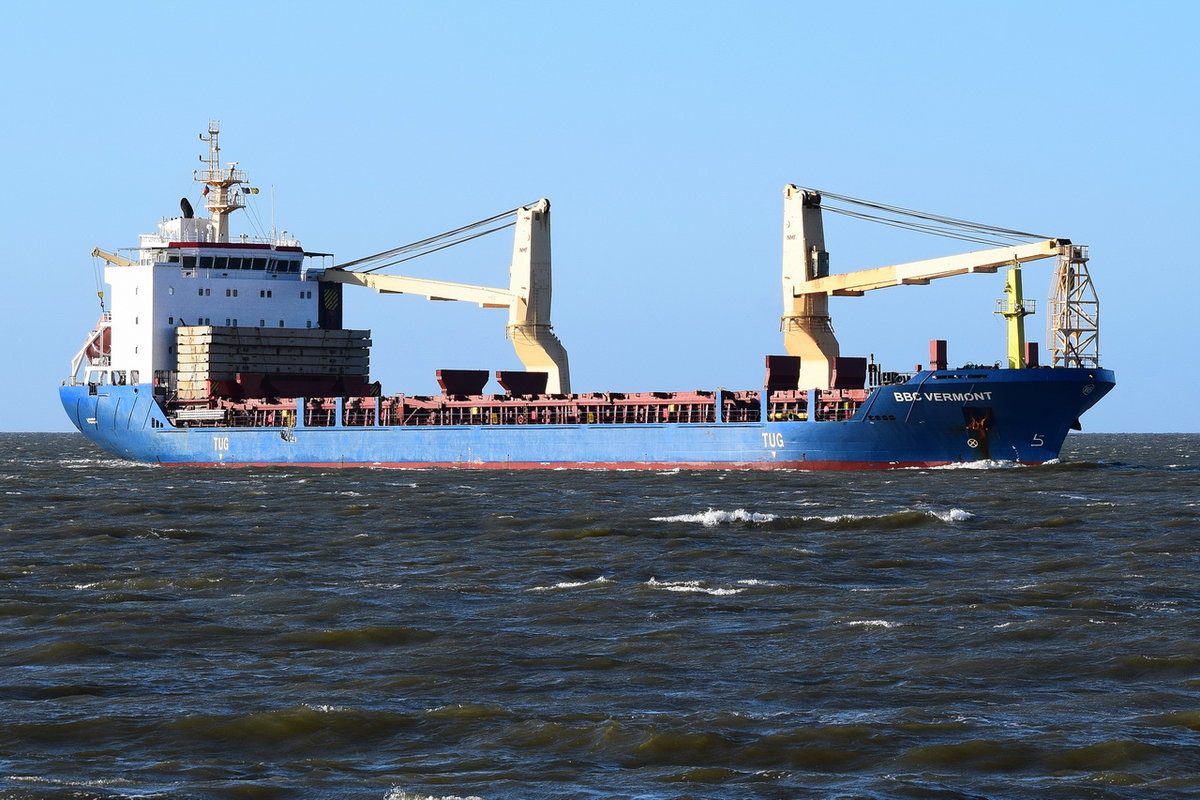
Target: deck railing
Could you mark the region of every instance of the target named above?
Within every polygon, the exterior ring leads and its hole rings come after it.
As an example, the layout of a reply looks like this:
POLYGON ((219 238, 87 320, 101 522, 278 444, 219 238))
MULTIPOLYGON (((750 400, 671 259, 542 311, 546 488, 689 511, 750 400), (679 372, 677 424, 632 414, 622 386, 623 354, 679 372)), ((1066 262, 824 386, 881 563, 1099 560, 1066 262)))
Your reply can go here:
MULTIPOLYGON (((720 416, 715 392, 517 396, 499 395, 461 396, 410 396, 252 400, 241 401, 216 399, 168 404, 168 415, 178 426, 197 427, 211 426, 289 428, 297 425, 297 409, 303 405, 301 427, 322 428, 338 426, 354 428, 384 426, 607 425, 756 423, 764 420, 762 394, 756 391, 720 392, 720 416)), ((832 390, 819 393, 814 408, 810 408, 809 392, 791 391, 772 393, 766 404, 766 422, 809 421, 843 421, 852 418, 869 394, 864 390, 832 390)))

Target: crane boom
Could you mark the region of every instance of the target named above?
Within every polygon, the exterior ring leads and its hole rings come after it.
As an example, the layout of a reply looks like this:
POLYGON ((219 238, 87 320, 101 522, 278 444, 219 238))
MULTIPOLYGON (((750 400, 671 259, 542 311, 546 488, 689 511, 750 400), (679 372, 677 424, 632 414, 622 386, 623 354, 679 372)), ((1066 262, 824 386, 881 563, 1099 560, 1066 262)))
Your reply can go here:
POLYGON ((547 373, 546 391, 552 394, 570 393, 568 358, 564 347, 553 331, 550 321, 551 295, 550 203, 543 198, 537 203, 517 209, 512 259, 509 272, 509 289, 503 289, 404 276, 380 275, 336 269, 326 270, 321 280, 371 288, 381 293, 404 293, 424 296, 429 299, 474 302, 481 307, 510 309, 506 331, 517 355, 527 370, 547 373))
POLYGON ((824 294, 834 296, 859 296, 866 291, 901 285, 924 285, 935 279, 978 272, 993 273, 1005 266, 1066 254, 1071 242, 1063 239, 1052 239, 1030 244, 995 248, 950 256, 862 270, 819 278, 798 284, 794 289, 796 296, 803 294, 824 294))
POLYGON ((506 308, 511 306, 514 296, 508 290, 398 275, 381 275, 348 271, 337 269, 325 270, 322 280, 370 288, 380 293, 420 295, 432 300, 461 301, 478 303, 482 307, 506 308))
POLYGON ((111 264, 119 266, 134 266, 137 262, 131 260, 108 252, 97 247, 90 253, 94 257, 99 257, 111 264))
MULTIPOLYGON (((833 275, 829 275, 829 256, 825 249, 820 193, 788 184, 784 190, 783 290, 784 312, 782 322, 785 348, 789 354, 801 358, 799 387, 825 389, 830 386, 832 360, 840 355, 828 310, 828 297, 833 296, 861 296, 867 291, 901 285, 922 285, 936 279, 975 272, 993 273, 1002 267, 1050 257, 1068 257, 1074 249, 1068 239, 1049 239, 1033 243, 1008 246, 833 275)), ((1025 311, 1006 313, 1014 327, 1020 328, 1025 311)), ((1009 338, 1018 343, 1023 335, 1023 329, 1009 338)), ((1021 298, 1016 298, 1014 307, 1023 305, 1021 298)))

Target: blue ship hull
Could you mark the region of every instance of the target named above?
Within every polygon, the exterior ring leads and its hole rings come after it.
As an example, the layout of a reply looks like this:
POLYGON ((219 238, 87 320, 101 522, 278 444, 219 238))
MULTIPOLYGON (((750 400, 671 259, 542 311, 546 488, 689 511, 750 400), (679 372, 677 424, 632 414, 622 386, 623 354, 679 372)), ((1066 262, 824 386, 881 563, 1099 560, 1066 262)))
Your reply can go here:
POLYGON ((1042 463, 1056 458, 1066 437, 1081 415, 1116 385, 1112 371, 1100 369, 1058 368, 1050 369, 991 369, 968 375, 959 370, 921 372, 905 384, 876 388, 850 420, 586 425, 485 425, 263 428, 218 426, 174 427, 148 385, 114 386, 63 385, 60 394, 65 410, 79 430, 104 449, 123 458, 167 465, 264 465, 517 468, 586 468, 849 469, 930 466, 985 460, 1042 463))

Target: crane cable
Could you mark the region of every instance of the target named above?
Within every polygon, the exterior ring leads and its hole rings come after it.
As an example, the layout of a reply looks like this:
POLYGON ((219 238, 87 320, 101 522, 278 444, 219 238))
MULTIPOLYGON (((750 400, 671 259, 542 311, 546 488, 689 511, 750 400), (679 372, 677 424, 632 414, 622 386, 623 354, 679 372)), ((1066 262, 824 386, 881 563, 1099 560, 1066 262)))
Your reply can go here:
POLYGON ((448 248, 514 226, 515 220, 483 231, 476 230, 507 217, 528 206, 520 206, 448 231, 394 248, 337 265, 331 268, 366 273, 372 272, 448 248))
POLYGON ((104 289, 103 269, 100 265, 100 260, 94 254, 92 259, 93 265, 93 270, 97 293, 102 314, 107 313, 106 300, 104 289))
POLYGON ((990 225, 861 199, 805 187, 801 187, 808 191, 817 192, 823 197, 878 211, 883 214, 875 214, 832 205, 822 204, 823 209, 855 218, 889 225, 913 231, 986 244, 1002 245, 1013 241, 1050 239, 1054 237, 990 225), (908 221, 905 217, 925 222, 908 221))
POLYGON ((409 256, 386 262, 370 268, 355 271, 362 273, 369 273, 443 250, 453 246, 497 232, 515 226, 516 222, 510 222, 505 224, 448 242, 439 246, 426 249, 409 256))
POLYGON ((928 225, 900 220, 829 206, 823 204, 821 209, 849 217, 891 226, 919 233, 923 233, 977 243, 998 246, 1002 246, 1011 242, 1002 241, 996 238, 988 238, 956 231, 942 226, 928 225))

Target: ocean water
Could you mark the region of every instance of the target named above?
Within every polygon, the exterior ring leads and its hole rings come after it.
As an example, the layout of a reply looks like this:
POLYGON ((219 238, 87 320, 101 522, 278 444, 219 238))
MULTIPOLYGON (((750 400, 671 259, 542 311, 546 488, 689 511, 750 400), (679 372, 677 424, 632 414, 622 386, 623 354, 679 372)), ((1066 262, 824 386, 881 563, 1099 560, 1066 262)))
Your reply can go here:
POLYGON ((1200 435, 1080 435, 1070 438, 1061 463, 1039 467, 909 470, 862 473, 519 472, 156 468, 110 459, 77 435, 0 435, 0 798, 483 798, 1178 798, 1200 794, 1200 435))

